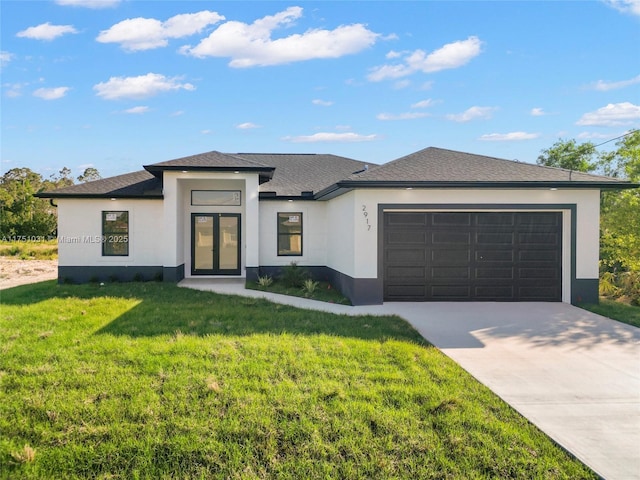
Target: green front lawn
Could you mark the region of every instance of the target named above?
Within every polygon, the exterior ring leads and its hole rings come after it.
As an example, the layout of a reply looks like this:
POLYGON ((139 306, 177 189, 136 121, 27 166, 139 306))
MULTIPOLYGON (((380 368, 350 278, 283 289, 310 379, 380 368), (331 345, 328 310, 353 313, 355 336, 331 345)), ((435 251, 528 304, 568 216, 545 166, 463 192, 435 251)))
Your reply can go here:
POLYGON ((598 305, 592 304, 588 304, 580 305, 580 307, 601 315, 633 326, 640 327, 640 307, 627 304, 617 301, 604 298, 600 298, 600 302, 598 305))
POLYGON ((47 282, 1 291, 0 348, 0 478, 101 478, 105 479, 158 478, 398 479, 461 478, 596 478, 595 475, 422 338, 407 323, 396 317, 349 317, 302 310, 258 300, 190 290, 162 283, 141 283, 73 286, 47 282))

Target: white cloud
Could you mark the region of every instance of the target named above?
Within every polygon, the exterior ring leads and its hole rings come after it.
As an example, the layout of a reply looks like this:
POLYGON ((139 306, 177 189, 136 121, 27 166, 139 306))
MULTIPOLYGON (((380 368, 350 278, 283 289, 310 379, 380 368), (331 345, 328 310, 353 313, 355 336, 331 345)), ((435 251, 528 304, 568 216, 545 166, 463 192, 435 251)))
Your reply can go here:
POLYGON ((389 51, 385 56, 385 58, 390 59, 398 58, 402 56, 402 52, 398 52, 391 50, 393 51, 389 51))
POLYGON ((474 106, 459 114, 450 114, 446 115, 446 118, 453 121, 463 123, 478 119, 489 119, 492 117, 492 113, 498 108, 494 107, 486 107, 474 106))
POLYGON ((593 112, 585 113, 576 123, 576 125, 589 126, 612 126, 629 125, 634 123, 640 121, 640 106, 627 102, 613 104, 609 104, 593 112))
POLYGON ((379 35, 369 30, 362 24, 342 25, 333 30, 312 29, 300 34, 292 34, 283 38, 272 39, 272 34, 276 29, 289 26, 302 16, 303 9, 299 7, 291 7, 272 16, 266 16, 250 24, 234 21, 225 22, 193 48, 189 45, 182 47, 181 53, 199 58, 210 57, 231 57, 230 66, 236 68, 277 65, 320 58, 336 58, 356 53, 374 44, 379 35))
POLYGON ((501 134, 497 133, 489 134, 482 135, 478 140, 487 141, 519 141, 535 139, 541 135, 538 133, 516 132, 511 132, 509 133, 501 134))
POLYGON ((261 128, 261 126, 250 122, 246 122, 244 123, 243 123, 236 125, 236 128, 241 129, 252 129, 261 128))
POLYGON ((295 143, 316 143, 325 142, 348 143, 372 141, 377 139, 378 135, 374 134, 370 135, 362 135, 351 132, 341 133, 325 132, 321 132, 307 136, 288 136, 283 138, 283 140, 295 143))
POLYGON ((636 84, 640 83, 640 75, 639 75, 631 79, 615 82, 608 82, 601 80, 595 82, 592 86, 593 89, 600 91, 606 91, 623 88, 636 84))
POLYGON ((532 116, 542 116, 547 115, 545 111, 541 108, 537 107, 531 109, 530 114, 532 116))
POLYGON ((18 97, 22 95, 22 90, 27 84, 16 83, 10 84, 12 83, 6 83, 1 86, 6 89, 5 96, 9 98, 14 98, 18 97))
POLYGON ((41 24, 37 26, 31 27, 17 33, 16 36, 22 38, 27 38, 39 40, 51 41, 58 37, 67 34, 74 34, 79 32, 71 25, 51 25, 48 21, 47 23, 41 24))
POLYGON ((123 113, 132 114, 143 114, 149 111, 149 107, 147 106, 136 106, 123 111, 123 113))
POLYGON ((200 133, 204 135, 208 135, 213 133, 213 131, 209 129, 203 129, 205 130, 201 130, 200 133))
POLYGON ((147 50, 166 46, 170 38, 179 38, 199 33, 210 25, 215 24, 225 18, 214 11, 201 11, 196 13, 176 15, 164 22, 151 18, 135 18, 123 20, 106 30, 101 31, 96 40, 102 43, 118 43, 124 49, 128 51, 136 51, 147 50))
POLYGON ((52 88, 39 88, 33 92, 33 96, 46 100, 54 100, 59 99, 65 96, 69 89, 69 87, 56 87, 52 88))
POLYGON ((421 112, 407 112, 405 113, 397 114, 381 113, 376 115, 376 119, 384 121, 405 120, 409 120, 423 118, 431 115, 427 113, 421 112))
POLYGON ((436 103, 431 99, 426 99, 428 100, 423 100, 418 102, 411 105, 411 108, 427 108, 432 106, 436 103))
POLYGON ((640 0, 605 0, 605 3, 610 6, 623 13, 627 13, 633 15, 640 16, 640 0))
POLYGON ((122 0, 56 0, 56 4, 63 6, 83 7, 88 8, 95 9, 108 8, 117 6, 122 0))
POLYGON ((185 112, 182 110, 178 110, 178 111, 173 112, 169 115, 172 117, 175 117, 183 115, 185 112))
POLYGON ((313 101, 312 99, 312 104, 320 106, 330 106, 334 104, 334 102, 332 101, 327 101, 319 99, 314 99, 313 101))
POLYGON ((112 77, 106 82, 102 82, 94 85, 93 89, 97 92, 97 96, 110 100, 125 98, 138 99, 150 97, 158 94, 164 92, 176 90, 186 90, 191 91, 196 89, 192 84, 179 82, 179 77, 169 78, 161 74, 149 73, 145 75, 134 77, 112 77))
POLYGON ((409 87, 412 81, 405 79, 395 82, 393 88, 397 90, 403 89, 409 87))
POLYGON ((6 66, 15 56, 15 55, 7 51, 1 51, 0 54, 0 66, 6 66))
POLYGON ((392 65, 384 65, 372 68, 367 77, 369 81, 376 82, 391 78, 398 78, 410 75, 417 72, 432 73, 447 69, 458 68, 466 64, 481 53, 483 42, 477 37, 471 36, 464 40, 458 41, 447 44, 440 48, 428 54, 424 51, 420 49, 414 51, 405 56, 404 63, 392 65))

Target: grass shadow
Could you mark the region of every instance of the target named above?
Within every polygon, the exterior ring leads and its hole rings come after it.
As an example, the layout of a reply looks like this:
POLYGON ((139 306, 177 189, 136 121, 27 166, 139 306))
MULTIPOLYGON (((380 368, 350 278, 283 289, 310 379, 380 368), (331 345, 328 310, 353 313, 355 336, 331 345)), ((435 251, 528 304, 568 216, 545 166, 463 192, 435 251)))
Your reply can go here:
POLYGON ((146 283, 116 283, 76 285, 59 285, 51 281, 4 290, 0 298, 0 303, 16 305, 28 305, 53 299, 75 298, 80 299, 121 298, 135 300, 137 304, 114 318, 96 331, 96 335, 105 334, 135 338, 178 334, 199 336, 216 335, 244 336, 257 334, 326 335, 381 341, 392 339, 422 344, 428 344, 409 323, 397 316, 348 316, 308 310, 272 303, 267 300, 228 295, 182 288, 172 284, 150 282, 146 283))

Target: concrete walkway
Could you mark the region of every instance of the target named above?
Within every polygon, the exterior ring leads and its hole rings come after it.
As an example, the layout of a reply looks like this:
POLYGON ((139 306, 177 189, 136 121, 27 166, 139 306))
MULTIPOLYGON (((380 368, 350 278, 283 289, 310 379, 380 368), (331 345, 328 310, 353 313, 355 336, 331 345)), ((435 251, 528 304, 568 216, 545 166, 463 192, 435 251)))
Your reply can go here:
POLYGON ((188 280, 181 281, 180 286, 231 294, 264 298, 297 307, 350 315, 371 314, 385 315, 396 314, 406 319, 430 342, 459 364, 562 446, 607 480, 627 480, 640 479, 640 329, 620 323, 563 303, 389 303, 373 306, 351 307, 244 289, 243 280, 214 281, 188 280))

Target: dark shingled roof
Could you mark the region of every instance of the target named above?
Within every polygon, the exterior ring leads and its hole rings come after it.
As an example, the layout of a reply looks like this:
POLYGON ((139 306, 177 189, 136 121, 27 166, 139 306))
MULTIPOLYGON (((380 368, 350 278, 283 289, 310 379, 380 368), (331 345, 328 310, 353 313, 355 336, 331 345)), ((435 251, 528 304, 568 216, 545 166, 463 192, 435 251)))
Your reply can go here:
POLYGON ((236 155, 248 160, 275 167, 273 178, 260 186, 260 192, 274 192, 279 196, 300 196, 302 192, 317 192, 332 185, 341 180, 347 178, 355 172, 365 168, 365 162, 328 154, 270 154, 240 153, 236 155))
POLYGON ((84 183, 62 188, 48 192, 42 192, 36 196, 47 198, 63 198, 67 197, 100 198, 108 197, 119 198, 162 198, 162 181, 145 170, 135 172, 84 183))
POLYGON ((520 162, 430 147, 382 165, 373 165, 367 169, 365 162, 328 154, 298 154, 222 153, 214 151, 145 166, 145 170, 68 187, 37 195, 46 198, 82 197, 87 198, 123 197, 142 198, 162 198, 162 172, 166 170, 246 171, 259 173, 261 183, 260 188, 261 198, 286 197, 331 198, 345 189, 368 187, 416 187, 431 188, 446 187, 511 188, 536 186, 543 187, 588 188, 631 188, 639 186, 624 180, 520 162))
POLYGON ((239 169, 262 170, 273 170, 272 166, 260 163, 243 158, 235 154, 223 153, 216 151, 208 152, 144 166, 145 169, 150 171, 175 170, 185 168, 194 168, 199 169, 203 168, 218 169, 239 169))
POLYGON ((429 147, 385 164, 371 168, 367 172, 349 177, 347 181, 364 182, 393 182, 398 181, 435 183, 462 183, 469 182, 503 183, 550 182, 555 183, 576 182, 624 184, 629 182, 623 180, 573 171, 559 168, 541 166, 527 163, 437 148, 429 147))

